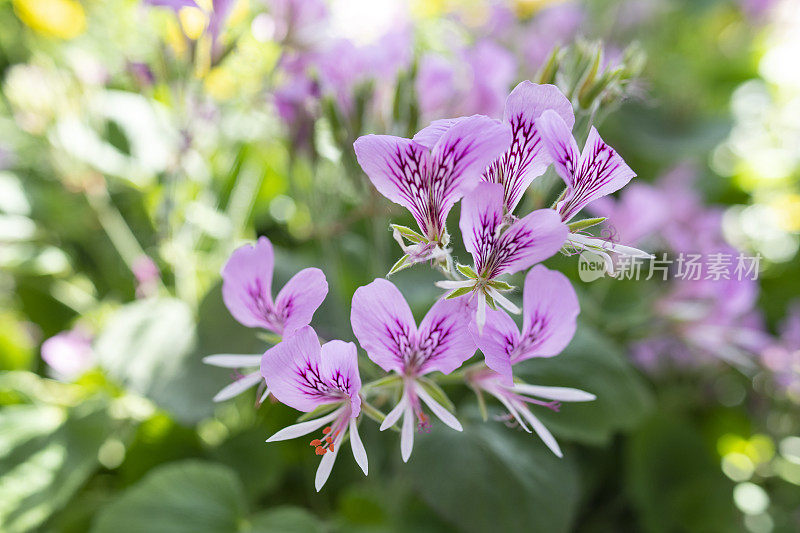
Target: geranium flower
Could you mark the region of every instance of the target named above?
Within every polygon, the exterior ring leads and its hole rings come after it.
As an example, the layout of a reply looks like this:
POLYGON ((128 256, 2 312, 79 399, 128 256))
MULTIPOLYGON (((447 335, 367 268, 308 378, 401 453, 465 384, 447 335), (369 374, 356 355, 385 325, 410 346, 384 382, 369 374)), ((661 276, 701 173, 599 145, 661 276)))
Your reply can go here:
POLYGON ((458 420, 432 397, 421 380, 428 373, 438 371, 447 374, 458 368, 475 353, 475 345, 468 331, 469 319, 463 304, 454 300, 440 300, 433 305, 418 327, 407 303, 395 285, 384 279, 376 279, 371 283, 356 290, 352 301, 351 324, 355 335, 371 360, 387 372, 394 371, 402 380, 403 389, 400 401, 388 414, 380 427, 382 431, 392 426, 402 417, 401 438, 401 454, 404 462, 409 460, 413 446, 415 418, 421 429, 427 429, 430 420, 421 407, 423 402, 443 423, 460 432, 462 427, 458 420))
POLYGON ((513 138, 511 145, 501 156, 489 165, 482 177, 484 181, 503 184, 504 188, 504 207, 507 214, 511 214, 534 179, 544 173, 552 161, 551 155, 545 147, 537 128, 535 122, 546 110, 553 110, 570 130, 575 122, 571 103, 556 86, 535 84, 529 81, 522 81, 509 95, 506 101, 503 122, 510 126, 513 138))
POLYGON ((395 236, 406 254, 394 270, 425 260, 440 258, 450 252, 446 249, 449 239, 445 227, 446 217, 453 205, 466 193, 475 188, 485 167, 508 147, 511 141, 509 129, 498 121, 478 115, 454 121, 438 121, 421 131, 412 139, 383 135, 366 135, 356 140, 354 148, 360 165, 378 191, 390 200, 408 209, 418 224, 421 234, 404 227, 402 233, 396 230, 395 236), (409 239, 413 244, 406 245, 401 238, 409 239))
POLYGON ((267 443, 296 438, 323 428, 320 437, 311 441, 311 445, 322 458, 315 477, 315 487, 318 492, 328 479, 341 445, 348 434, 354 458, 365 474, 369 472, 366 452, 358 432, 358 417, 361 411, 361 399, 359 395, 361 384, 358 368, 356 344, 336 340, 320 345, 317 335, 310 326, 305 326, 283 341, 265 352, 261 362, 261 373, 273 395, 281 402, 299 411, 312 412, 319 408, 328 407, 334 409, 325 416, 286 427, 268 438, 267 443))
POLYGON ((523 325, 521 333, 513 320, 505 312, 489 310, 486 325, 483 332, 479 332, 475 324, 471 324, 471 333, 478 347, 484 354, 487 366, 497 372, 505 385, 513 386, 512 367, 516 363, 535 357, 549 357, 557 355, 569 344, 576 330, 576 320, 580 311, 577 296, 570 282, 562 273, 550 270, 541 265, 536 265, 530 270, 525 279, 523 294, 523 325))
MULTIPOLYGON (((547 149, 553 160, 554 167, 567 186, 565 192, 556 204, 556 209, 564 223, 568 222, 587 205, 593 201, 617 191, 624 186, 636 175, 618 154, 601 139, 596 129, 592 127, 582 152, 580 151, 568 125, 559 114, 551 110, 546 110, 536 121, 536 125, 547 149)), ((603 258, 608 272, 614 275, 613 264, 608 252, 636 257, 653 257, 646 252, 582 234, 577 227, 573 226, 567 240, 567 245, 579 250, 589 250, 603 258)))
POLYGON ((548 209, 537 210, 509 225, 504 221, 503 212, 504 187, 496 183, 481 183, 464 199, 461 210, 460 228, 466 249, 472 254, 475 269, 460 267, 461 271, 469 277, 465 281, 437 281, 437 286, 450 290, 448 299, 469 294, 477 298, 477 326, 480 331, 486 322, 487 299, 492 308, 495 302, 513 313, 520 313, 519 309, 499 291, 512 289, 509 285, 497 279, 499 276, 524 270, 558 252, 566 240, 568 230, 555 211, 548 209))
MULTIPOLYGON (((328 286, 324 273, 316 268, 305 268, 291 278, 273 301, 271 289, 274 265, 274 252, 270 240, 262 236, 254 246, 248 244, 235 250, 222 270, 222 295, 226 306, 235 319, 245 326, 262 328, 276 335, 289 335, 298 329, 310 323, 316 310, 324 300, 328 291, 328 286)), ((217 354, 204 358, 204 362, 210 365, 231 368, 250 368, 259 366, 260 355, 217 354)), ((262 382, 257 370, 240 376, 232 383, 224 388, 214 397, 214 401, 225 401, 262 382)), ((261 402, 269 394, 268 389, 261 397, 261 402)))
POLYGON ((510 416, 526 431, 530 434, 532 428, 553 453, 559 457, 563 457, 563 453, 554 437, 544 425, 532 412, 529 405, 539 405, 555 411, 559 410, 561 402, 582 402, 595 400, 596 396, 590 393, 573 388, 540 386, 518 383, 508 384, 504 377, 488 369, 484 368, 468 375, 467 379, 469 384, 477 391, 484 391, 495 397, 508 411, 510 416), (551 401, 545 401, 538 398, 543 398, 551 401))

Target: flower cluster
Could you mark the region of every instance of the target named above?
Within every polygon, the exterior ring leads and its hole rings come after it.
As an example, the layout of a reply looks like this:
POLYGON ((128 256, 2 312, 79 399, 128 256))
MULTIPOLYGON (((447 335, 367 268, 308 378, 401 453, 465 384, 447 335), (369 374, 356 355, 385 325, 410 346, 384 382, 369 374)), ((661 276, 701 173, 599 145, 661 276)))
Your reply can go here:
POLYGON ((471 387, 481 399, 484 393, 497 399, 524 431, 535 432, 558 457, 562 453, 555 439, 534 414, 534 407, 558 410, 560 402, 594 400, 593 394, 576 389, 530 385, 514 377, 514 366, 526 359, 557 356, 570 342, 576 330, 579 300, 567 277, 538 263, 564 250, 592 248, 592 238, 578 232, 605 219, 571 222, 585 206, 623 187, 635 174, 592 127, 583 151, 579 150, 571 130, 575 122, 571 103, 554 85, 540 85, 525 81, 508 95, 502 121, 479 115, 434 121, 410 139, 384 135, 365 135, 354 143, 356 158, 372 184, 383 196, 409 210, 419 230, 395 224, 390 225, 403 254, 389 274, 427 261, 449 278, 436 284, 445 290, 418 324, 401 291, 388 279, 377 279, 354 291, 350 315, 352 332, 369 359, 389 375, 361 386, 356 345, 336 339, 323 344, 309 323, 328 292, 323 272, 312 268, 296 273, 273 301, 271 287, 274 258, 271 243, 264 237, 235 251, 222 271, 224 301, 235 318, 246 326, 262 328, 281 339, 261 356, 217 355, 205 359, 210 364, 239 368, 260 366, 260 371, 241 376, 214 399, 225 399, 257 384, 284 404, 309 414, 304 421, 275 433, 268 441, 284 440, 323 430, 310 444, 322 459, 315 479, 318 491, 326 481, 342 444, 349 439, 356 462, 367 474, 367 455, 357 430, 364 414, 379 421, 381 431, 399 425, 401 457, 407 462, 412 454, 415 429, 430 430, 433 416, 457 432, 463 429, 446 394, 438 387, 436 375, 449 375, 471 387), (553 206, 522 214, 516 213, 526 189, 552 165, 567 187, 553 206), (448 212, 462 199, 459 229, 464 246, 473 258, 472 266, 455 263, 446 224, 448 212), (526 270, 521 309, 509 297, 514 289, 502 277, 526 270), (371 401, 395 398, 385 415, 371 401), (479 348, 484 360, 464 367, 479 348), (508 313, 522 315, 521 329, 508 313))

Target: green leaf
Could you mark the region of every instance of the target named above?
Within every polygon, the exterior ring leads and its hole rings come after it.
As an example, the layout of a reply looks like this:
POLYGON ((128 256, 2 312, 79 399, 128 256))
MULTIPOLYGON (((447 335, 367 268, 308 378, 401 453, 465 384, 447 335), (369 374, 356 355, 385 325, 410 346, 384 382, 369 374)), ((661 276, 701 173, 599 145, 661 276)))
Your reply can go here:
POLYGON ((418 243, 427 242, 425 238, 420 234, 412 229, 405 226, 400 225, 396 224, 389 224, 392 230, 399 232, 402 236, 411 241, 418 243))
POLYGON ((98 451, 115 427, 107 412, 105 400, 95 399, 71 409, 37 405, 18 405, 4 407, 0 417, 0 517, 3 533, 12 533, 33 530, 48 518, 52 513, 65 505, 98 467, 98 451))
POLYGON ((500 291, 512 291, 515 287, 503 281, 497 280, 493 280, 489 282, 489 286, 496 289, 500 291))
POLYGON ((94 524, 92 533, 138 533, 146 531, 157 531, 161 533, 220 533, 237 531, 245 516, 245 500, 243 488, 235 473, 227 466, 195 460, 189 460, 168 464, 152 470, 143 480, 125 491, 122 495, 101 510, 94 524))
POLYGON ((445 299, 452 299, 463 296, 469 294, 473 291, 474 287, 462 287, 454 290, 446 295, 445 299))
POLYGON ((731 496, 733 485, 723 474, 716 458, 704 441, 702 430, 688 421, 665 412, 659 412, 639 428, 629 441, 626 451, 627 492, 639 517, 640 529, 654 533, 680 531, 704 532, 721 531, 741 531, 731 496))
POLYGON ((407 262, 409 258, 409 254, 405 254, 393 265, 387 274, 387 276, 391 276, 393 274, 403 270, 413 265, 413 262, 407 262))
POLYGON ((594 226, 603 222, 608 218, 606 217, 599 217, 593 218, 584 219, 567 224, 570 232, 574 232, 578 231, 594 226))
POLYGON ((478 277, 474 270, 470 266, 461 264, 456 264, 456 268, 465 276, 472 279, 476 279, 478 277))
POLYGON ((323 522, 306 510, 296 506, 279 506, 254 515, 249 524, 242 531, 249 533, 322 533, 325 529, 323 522))
POLYGON ((498 310, 496 304, 494 300, 490 295, 486 294, 485 296, 486 302, 489 307, 494 310, 498 310))
POLYGON ((439 514, 459 530, 469 532, 502 531, 544 531, 556 533, 569 531, 574 519, 579 494, 576 469, 569 455, 564 459, 557 458, 534 436, 509 429, 498 423, 465 424, 463 433, 438 428, 430 434, 419 436, 409 463, 404 467, 421 497, 439 514))
POLYGON ((569 346, 560 355, 550 358, 531 359, 515 366, 515 375, 532 384, 576 388, 595 394, 597 399, 590 402, 562 402, 559 413, 546 409, 534 409, 534 413, 556 435, 585 443, 600 444, 608 442, 615 432, 635 428, 651 409, 653 404, 651 392, 640 375, 630 364, 622 348, 604 338, 583 322, 579 322, 575 337, 569 346))

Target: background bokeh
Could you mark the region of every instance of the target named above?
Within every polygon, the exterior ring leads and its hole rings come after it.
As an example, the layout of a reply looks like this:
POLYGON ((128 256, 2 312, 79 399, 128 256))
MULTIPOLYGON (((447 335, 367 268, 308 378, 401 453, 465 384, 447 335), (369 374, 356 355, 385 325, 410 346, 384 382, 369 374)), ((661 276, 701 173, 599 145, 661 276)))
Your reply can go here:
MULTIPOLYGON (((800 3, 794 0, 600 0, 594 1, 480 0, 0 0, 0 517, 0 532, 23 531, 507 531, 790 532, 800 530, 800 72, 800 3), (564 459, 554 457, 539 440, 494 420, 481 423, 472 393, 460 384, 444 384, 466 426, 463 435, 441 428, 420 437, 412 460, 401 464, 396 436, 365 423, 361 432, 372 464, 367 479, 344 453, 322 493, 312 490, 317 459, 302 442, 264 443, 265 438, 296 419, 296 411, 269 401, 256 408, 253 391, 221 404, 210 399, 233 378, 229 371, 201 364, 205 354, 263 352, 269 340, 234 322, 221 301, 219 270, 234 247, 266 234, 276 246, 276 286, 309 265, 324 269, 332 290, 312 322, 322 337, 350 340, 349 303, 355 289, 386 273, 399 255, 387 223, 409 223, 410 217, 378 195, 356 164, 351 142, 367 132, 409 136, 436 118, 478 113, 500 118, 507 93, 524 79, 557 84, 573 102, 583 136, 592 123, 638 174, 632 185, 602 207, 626 242, 659 254, 729 250, 761 258, 759 281, 695 284, 654 280, 578 280, 575 257, 555 257, 546 263, 571 277, 582 301, 578 335, 562 356, 523 365, 521 375, 537 383, 575 387, 595 393, 599 399, 541 415, 566 450, 564 459)), ((393 277, 420 316, 436 297, 435 272, 417 266, 393 277)), ((550 170, 522 200, 526 208, 550 205, 558 178, 550 170)), ((364 357, 364 379, 379 374, 364 357)))

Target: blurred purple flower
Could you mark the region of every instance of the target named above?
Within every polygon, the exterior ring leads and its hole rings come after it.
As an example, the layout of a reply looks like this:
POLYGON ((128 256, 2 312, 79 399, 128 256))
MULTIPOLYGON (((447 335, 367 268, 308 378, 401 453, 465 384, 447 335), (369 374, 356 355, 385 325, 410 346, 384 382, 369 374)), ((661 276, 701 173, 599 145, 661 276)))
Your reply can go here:
POLYGON ((261 363, 261 373, 266 381, 268 388, 279 401, 299 411, 311 412, 320 407, 333 406, 334 411, 320 418, 299 423, 285 428, 270 437, 266 442, 272 442, 296 438, 308 434, 325 426, 321 437, 310 441, 317 455, 323 455, 314 480, 318 492, 328 479, 341 446, 348 435, 354 458, 365 474, 368 475, 368 462, 366 452, 359 435, 357 419, 361 411, 361 398, 359 394, 361 388, 356 345, 338 340, 330 341, 321 346, 314 330, 309 326, 305 326, 265 353, 261 363))
POLYGON ((456 418, 427 392, 421 378, 431 372, 437 371, 448 374, 458 368, 475 353, 476 347, 468 331, 469 317, 463 304, 454 300, 439 300, 431 308, 418 327, 406 301, 395 285, 384 279, 377 279, 355 291, 351 309, 351 323, 354 334, 370 359, 387 372, 394 371, 402 378, 403 392, 399 402, 386 417, 380 428, 382 432, 392 426, 402 417, 401 454, 404 462, 408 462, 413 446, 414 421, 417 420, 421 429, 428 429, 428 418, 422 410, 422 402, 445 424, 458 431, 463 428, 456 418))
POLYGON ((275 26, 275 36, 277 40, 287 45, 302 49, 311 48, 320 41, 320 37, 328 20, 329 12, 325 2, 321 0, 269 0, 268 4, 275 26))
POLYGON ((136 294, 138 298, 143 298, 154 295, 157 290, 160 280, 160 272, 154 261, 148 256, 144 255, 137 258, 133 266, 133 273, 137 283, 136 294))
POLYGON ((152 86, 155 80, 154 74, 150 68, 146 63, 129 61, 126 67, 127 71, 132 75, 138 84, 143 87, 147 87, 152 86))
POLYGON ((577 296, 570 282, 562 273, 550 270, 541 265, 536 265, 528 273, 525 279, 523 295, 523 328, 521 333, 513 320, 505 312, 494 310, 487 311, 487 324, 482 333, 478 331, 476 324, 471 324, 470 332, 478 347, 484 354, 487 365, 500 375, 499 379, 507 386, 513 386, 512 366, 521 361, 536 357, 549 357, 559 354, 570 342, 575 332, 577 317, 580 311, 577 296))
POLYGON ((92 348, 92 337, 83 330, 77 328, 60 333, 44 341, 41 347, 41 357, 53 371, 55 377, 61 380, 70 381, 78 377, 93 366, 94 360, 94 354, 92 348))
POLYGON ((199 8, 198 4, 193 0, 143 0, 144 3, 155 7, 164 7, 172 9, 176 11, 180 10, 182 7, 192 7, 199 8))
POLYGON ((542 10, 534 17, 525 30, 522 40, 522 51, 528 67, 534 72, 544 63, 551 51, 555 46, 564 44, 569 42, 575 37, 584 18, 583 9, 575 2, 565 2, 542 10))
POLYGON ((670 220, 671 206, 665 200, 659 190, 649 184, 635 183, 623 189, 617 200, 609 196, 595 200, 588 208, 594 215, 607 218, 606 225, 614 234, 619 242, 623 242, 633 245, 637 245, 660 230, 670 220))
POLYGON ((560 402, 581 402, 592 401, 596 399, 595 395, 578 389, 559 387, 538 386, 521 383, 509 383, 498 374, 490 370, 486 369, 481 371, 475 372, 468 376, 468 383, 476 390, 484 391, 493 396, 507 409, 511 418, 519 424, 522 429, 529 433, 533 430, 556 456, 563 457, 563 453, 554 437, 544 425, 531 411, 530 404, 546 407, 554 411, 558 411, 560 407, 560 402), (543 398, 551 401, 545 401, 538 398, 543 398))

